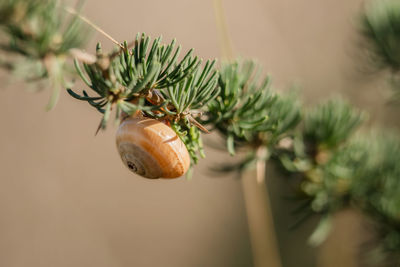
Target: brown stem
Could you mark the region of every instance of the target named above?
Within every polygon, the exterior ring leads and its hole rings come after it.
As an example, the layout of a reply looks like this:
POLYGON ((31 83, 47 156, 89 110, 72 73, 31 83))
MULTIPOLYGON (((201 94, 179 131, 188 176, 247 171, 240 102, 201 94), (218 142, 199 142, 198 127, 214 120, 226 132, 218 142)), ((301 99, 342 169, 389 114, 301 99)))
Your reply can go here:
POLYGON ((83 21, 85 22, 97 31, 104 35, 106 37, 114 43, 124 49, 123 45, 120 43, 110 35, 103 30, 102 29, 87 18, 80 14, 75 10, 71 8, 67 7, 65 7, 65 10, 70 13, 77 16, 83 21))
POLYGON ((280 267, 282 266, 276 239, 272 214, 269 200, 269 196, 265 179, 265 173, 266 163, 264 157, 267 152, 265 147, 258 147, 257 154, 258 158, 256 165, 256 170, 250 170, 243 173, 242 178, 243 191, 247 215, 250 238, 253 254, 254 266, 259 267, 280 267))

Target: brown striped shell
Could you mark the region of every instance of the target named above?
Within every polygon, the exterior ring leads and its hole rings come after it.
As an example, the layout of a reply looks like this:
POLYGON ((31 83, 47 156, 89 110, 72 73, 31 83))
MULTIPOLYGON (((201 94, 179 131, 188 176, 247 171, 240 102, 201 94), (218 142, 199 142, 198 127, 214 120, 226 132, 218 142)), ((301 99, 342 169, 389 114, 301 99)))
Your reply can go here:
POLYGON ((176 178, 185 174, 190 165, 190 156, 184 144, 174 131, 167 125, 157 120, 139 116, 126 118, 120 125, 117 132, 116 142, 119 153, 124 164, 133 172, 147 178, 176 178))

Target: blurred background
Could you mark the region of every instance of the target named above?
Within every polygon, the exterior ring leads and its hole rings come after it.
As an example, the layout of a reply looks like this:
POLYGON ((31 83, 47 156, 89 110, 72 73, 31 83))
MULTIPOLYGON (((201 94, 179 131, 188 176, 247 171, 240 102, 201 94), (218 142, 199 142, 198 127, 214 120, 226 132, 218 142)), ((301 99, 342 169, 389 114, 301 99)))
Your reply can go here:
MULTIPOLYGON (((225 153, 211 148, 206 149, 207 158, 197 166, 192 180, 147 180, 134 175, 123 166, 115 147, 115 125, 94 137, 100 118, 99 114, 85 103, 77 101, 63 92, 56 108, 50 112, 44 112, 49 95, 48 89, 34 94, 26 92, 24 83, 12 79, 5 73, 0 73, 0 120, 2 124, 0 134, 0 266, 10 267, 85 266, 163 266, 167 267, 194 266, 253 266, 241 181, 233 176, 220 177, 210 171, 210 166, 231 160, 225 153)), ((383 78, 366 72, 359 54, 360 40, 357 35, 357 19, 363 4, 363 0, 247 0, 224 0, 223 6, 235 53, 243 57, 256 58, 272 76, 274 87, 285 90, 295 85, 300 87, 304 102, 311 105, 330 96, 341 94, 357 106, 366 109, 370 115, 370 124, 392 127, 398 126, 395 120, 396 108, 387 104, 389 93, 383 78)), ((83 13, 118 41, 134 39, 137 32, 144 32, 154 37, 162 35, 166 43, 175 37, 185 50, 192 48, 204 59, 221 57, 212 1, 171 0, 167 1, 103 0, 87 0, 83 13)), ((334 232, 322 247, 314 249, 307 245, 307 239, 313 226, 313 220, 294 231, 287 230, 292 220, 289 207, 282 196, 288 192, 284 179, 266 170, 283 267, 300 266, 338 266, 339 259, 343 258, 342 267, 356 266, 357 248, 365 234, 360 216, 351 211, 344 211, 337 216, 334 232)), ((91 51, 97 41, 101 41, 106 49, 114 46, 102 36, 96 33, 87 49, 91 51)))

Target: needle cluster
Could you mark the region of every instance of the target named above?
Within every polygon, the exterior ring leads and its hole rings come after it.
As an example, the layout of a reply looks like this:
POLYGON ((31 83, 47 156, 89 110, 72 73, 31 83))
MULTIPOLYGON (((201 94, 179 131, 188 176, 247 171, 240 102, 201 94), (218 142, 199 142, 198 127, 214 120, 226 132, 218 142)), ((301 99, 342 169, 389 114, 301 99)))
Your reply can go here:
POLYGON ((84 89, 80 95, 68 88, 70 95, 80 100, 86 101, 104 115, 99 128, 105 128, 109 119, 111 112, 115 110, 116 121, 119 122, 120 118, 126 115, 130 116, 139 111, 151 118, 161 120, 171 126, 186 145, 194 163, 198 161, 198 155, 203 156, 202 145, 199 130, 207 131, 197 120, 205 110, 206 105, 217 96, 220 90, 217 83, 218 73, 214 67, 215 61, 208 61, 202 66, 201 59, 193 55, 193 50, 189 50, 179 61, 180 46, 176 47, 175 39, 167 45, 161 43, 161 37, 155 38, 152 43, 150 38, 144 34, 138 34, 131 46, 125 42, 121 48, 108 54, 102 52, 100 45, 97 45, 96 58, 93 62, 81 64, 75 59, 76 70, 82 79, 90 89, 92 96, 84 89))
POLYGON ((66 78, 72 74, 66 60, 71 49, 82 47, 88 39, 88 29, 82 23, 77 16, 69 16, 68 18, 59 1, 47 0, 5 0, 0 3, 0 27, 4 33, 0 36, 0 50, 4 56, 13 55, 8 59, 4 59, 0 60, 0 66, 20 76, 28 82, 45 81, 53 87, 53 92, 48 105, 48 109, 52 108, 58 99, 60 89, 66 86, 67 82, 66 78))
POLYGON ((400 2, 396 0, 372 0, 367 3, 365 10, 361 15, 360 32, 366 42, 365 41, 366 52, 367 50, 366 56, 370 63, 370 66, 378 70, 389 70, 391 74, 391 82, 395 91, 395 96, 399 97, 399 90, 395 90, 400 88, 400 77, 399 73, 400 69, 400 2))
POLYGON ((268 148, 268 155, 264 155, 265 159, 273 152, 279 141, 290 135, 292 131, 300 121, 301 117, 300 104, 295 94, 286 95, 275 92, 271 89, 271 79, 269 75, 262 77, 262 68, 252 60, 237 60, 231 63, 226 63, 221 66, 219 80, 218 82, 221 89, 217 97, 209 103, 206 123, 210 125, 226 139, 226 147, 230 154, 234 155, 237 148, 247 149, 249 153, 247 157, 241 162, 230 165, 224 165, 218 170, 225 171, 242 170, 252 165, 258 157, 257 150, 260 146, 268 148))
MULTIPOLYGON (((358 150, 348 145, 353 133, 359 128, 365 117, 364 113, 354 108, 350 104, 340 99, 332 99, 313 108, 306 110, 302 125, 298 129, 292 140, 292 146, 280 149, 276 155, 285 170, 292 174, 293 179, 297 179, 297 197, 299 205, 295 212, 301 214, 299 222, 317 213, 328 217, 340 208, 348 204, 349 188, 352 177, 351 173, 356 169, 359 158, 358 150)), ((317 231, 321 235, 314 238, 313 243, 321 243, 323 239, 321 231, 317 231)), ((326 221, 324 217, 321 221, 321 228, 325 225, 326 221)))

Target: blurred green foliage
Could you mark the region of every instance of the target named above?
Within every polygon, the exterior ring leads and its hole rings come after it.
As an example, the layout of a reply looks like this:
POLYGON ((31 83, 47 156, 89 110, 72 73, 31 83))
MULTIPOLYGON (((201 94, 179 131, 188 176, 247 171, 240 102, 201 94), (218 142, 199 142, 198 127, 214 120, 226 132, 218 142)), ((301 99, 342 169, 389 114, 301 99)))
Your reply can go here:
POLYGON ((301 117, 299 102, 294 94, 290 95, 279 94, 271 90, 271 80, 269 76, 261 78, 261 67, 253 61, 249 60, 238 60, 234 62, 222 64, 220 72, 219 85, 221 89, 218 96, 209 104, 206 123, 211 125, 226 138, 227 142, 226 146, 231 155, 235 155, 235 146, 249 146, 255 148, 261 145, 272 146, 289 133, 299 122, 301 117))
MULTIPOLYGON (((11 59, 5 58, 0 58, 0 66, 14 73, 30 83, 38 81, 43 81, 47 82, 47 87, 52 87, 52 95, 48 104, 47 108, 50 109, 55 105, 58 100, 60 89, 68 85, 68 77, 75 74, 66 62, 68 54, 71 49, 83 47, 90 35, 87 28, 77 16, 67 16, 60 1, 48 0, 5 0, 0 3, 0 27, 3 33, 0 37, 0 51, 3 51, 3 55, 13 55, 11 59)), ((39 87, 44 84, 38 84, 39 87)))
POLYGON ((369 62, 369 66, 377 70, 389 70, 391 77, 390 83, 394 90, 394 95, 395 99, 399 99, 400 89, 400 77, 399 73, 400 69, 400 2, 396 0, 371 0, 366 3, 364 12, 362 13, 361 20, 360 32, 365 41, 363 44, 367 50, 366 57, 369 62))

